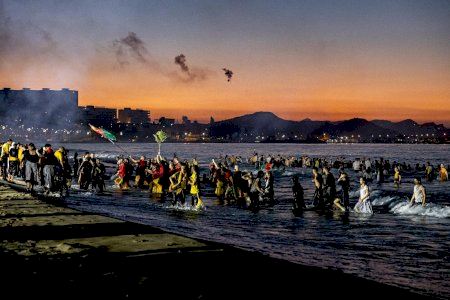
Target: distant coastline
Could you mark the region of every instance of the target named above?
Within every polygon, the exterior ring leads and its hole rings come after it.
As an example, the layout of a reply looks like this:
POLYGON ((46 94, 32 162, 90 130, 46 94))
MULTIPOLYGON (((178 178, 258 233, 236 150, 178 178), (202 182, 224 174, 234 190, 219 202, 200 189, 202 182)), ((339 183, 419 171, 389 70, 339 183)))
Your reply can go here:
POLYGON ((76 122, 35 125, 33 121, 29 124, 19 123, 0 124, 0 141, 11 138, 24 143, 33 140, 84 143, 94 142, 103 140, 97 135, 92 133, 88 124, 105 129, 115 134, 119 142, 153 142, 153 134, 162 129, 167 135, 167 142, 182 143, 304 143, 360 143, 439 144, 445 144, 450 143, 450 130, 443 125, 431 122, 420 124, 410 119, 398 122, 383 120, 369 120, 358 118, 340 121, 315 121, 308 119, 299 121, 285 120, 270 112, 257 112, 229 119, 215 122, 212 117, 210 124, 192 122, 186 117, 181 124, 169 119, 163 118, 156 122, 147 121, 138 123, 124 122, 109 118, 114 114, 100 115, 86 115, 76 122))

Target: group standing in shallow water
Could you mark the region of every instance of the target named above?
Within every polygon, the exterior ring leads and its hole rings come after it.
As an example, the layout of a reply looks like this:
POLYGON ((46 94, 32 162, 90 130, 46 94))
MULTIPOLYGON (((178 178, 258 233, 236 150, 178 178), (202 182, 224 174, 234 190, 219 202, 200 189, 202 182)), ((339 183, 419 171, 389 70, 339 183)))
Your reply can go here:
MULTIPOLYGON (((401 170, 411 173, 425 171, 425 176, 428 181, 432 181, 435 176, 431 165, 428 161, 426 166, 417 165, 414 171, 410 165, 395 162, 391 164, 388 160, 381 158, 372 164, 371 160, 367 158, 362 160, 358 159, 349 162, 339 158, 331 162, 321 158, 311 158, 307 156, 283 158, 282 156, 260 156, 256 153, 248 159, 248 162, 254 165, 256 169, 263 169, 273 174, 270 170, 276 169, 284 171, 286 167, 301 167, 312 168, 312 180, 314 188, 314 192, 312 202, 312 207, 306 207, 304 196, 304 189, 300 183, 298 175, 292 176, 293 210, 297 212, 309 209, 320 210, 334 209, 335 208, 344 211, 350 211, 350 180, 349 175, 345 172, 345 168, 352 168, 359 176, 359 198, 353 210, 358 213, 372 214, 373 211, 370 199, 370 191, 367 183, 373 181, 373 177, 376 177, 376 183, 382 184, 392 173, 394 187, 399 189, 402 179, 401 170), (337 182, 331 170, 333 168, 337 168, 339 173, 337 182), (337 192, 336 184, 340 186, 340 193, 337 192)), ((426 203, 426 193, 419 176, 414 179, 414 190, 411 205, 418 203, 425 207, 426 203)), ((442 163, 439 170, 438 179, 443 182, 448 180, 448 175, 447 170, 442 163)), ((224 159, 226 166, 228 161, 232 164, 243 160, 239 157, 230 157, 226 156, 224 159)))
MULTIPOLYGON (((357 159, 350 161, 338 157, 332 161, 321 158, 312 158, 308 156, 294 157, 284 157, 280 155, 261 155, 255 154, 245 160, 239 156, 227 156, 213 159, 209 165, 209 174, 201 175, 197 159, 181 161, 175 154, 171 160, 158 155, 150 160, 143 156, 138 159, 131 157, 118 157, 114 181, 121 190, 136 188, 149 190, 153 196, 170 199, 174 205, 191 205, 195 207, 203 207, 201 185, 211 187, 220 203, 232 203, 241 207, 258 209, 262 205, 275 205, 275 179, 274 170, 283 172, 288 168, 310 168, 312 172, 312 180, 314 187, 314 194, 311 205, 306 205, 304 190, 297 175, 292 176, 293 211, 338 209, 344 211, 350 211, 350 178, 346 170, 351 168, 360 178, 359 200, 352 210, 359 213, 373 213, 368 183, 373 182, 383 183, 392 175, 394 187, 398 188, 403 183, 402 172, 409 174, 423 173, 425 179, 429 182, 435 180, 448 181, 447 168, 441 163, 438 173, 429 162, 422 165, 418 164, 414 167, 405 163, 390 162, 381 158, 372 162, 369 158, 357 159), (240 166, 253 166, 255 170, 241 170, 240 166), (333 174, 332 169, 338 169, 337 180, 333 174)), ((68 193, 74 179, 82 190, 94 189, 102 193, 105 189, 105 180, 109 179, 105 166, 94 154, 87 152, 81 157, 75 152, 72 166, 69 162, 69 152, 63 146, 54 151, 50 143, 39 149, 31 143, 25 145, 9 140, 1 145, 0 174, 5 180, 12 181, 16 178, 23 178, 30 192, 37 185, 43 186, 45 193, 56 191, 68 193)), ((427 195, 421 177, 415 177, 413 194, 410 200, 411 205, 417 204, 426 205, 427 195)))
POLYGON ((191 196, 191 205, 198 208, 203 207, 203 202, 200 196, 200 174, 197 161, 194 159, 191 161, 185 161, 181 162, 175 154, 171 160, 167 160, 159 154, 154 159, 147 159, 142 155, 137 161, 131 157, 127 158, 118 158, 117 163, 117 170, 114 176, 115 182, 121 190, 129 190, 131 187, 136 188, 149 190, 152 195, 163 199, 169 195, 173 204, 180 204, 185 205, 187 196, 191 196), (132 187, 130 182, 133 178, 134 174, 134 184, 132 187))

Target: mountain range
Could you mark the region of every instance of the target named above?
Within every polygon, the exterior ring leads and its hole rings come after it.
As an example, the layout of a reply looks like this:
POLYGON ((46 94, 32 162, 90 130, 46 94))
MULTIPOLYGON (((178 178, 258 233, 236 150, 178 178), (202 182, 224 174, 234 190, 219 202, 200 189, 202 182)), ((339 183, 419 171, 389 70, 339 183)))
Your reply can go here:
POLYGON ((362 118, 356 118, 340 121, 315 121, 308 119, 299 121, 285 120, 270 112, 257 112, 241 116, 217 122, 211 125, 210 130, 211 137, 225 137, 233 139, 247 140, 251 140, 257 137, 275 138, 316 139, 322 136, 326 136, 330 138, 338 138, 342 136, 353 137, 365 140, 381 137, 402 138, 416 136, 442 137, 449 135, 449 130, 443 124, 428 123, 420 124, 410 119, 405 120, 398 122, 394 122, 386 120, 374 120, 370 121, 362 118))

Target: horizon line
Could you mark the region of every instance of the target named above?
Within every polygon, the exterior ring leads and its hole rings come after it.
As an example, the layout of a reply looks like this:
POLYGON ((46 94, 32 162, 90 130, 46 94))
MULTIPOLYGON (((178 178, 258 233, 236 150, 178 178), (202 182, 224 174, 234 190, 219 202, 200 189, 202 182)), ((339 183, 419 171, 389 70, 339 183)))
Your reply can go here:
MULTIPOLYGON (((324 120, 314 119, 307 117, 298 120, 286 119, 281 117, 277 114, 273 112, 267 111, 255 111, 253 112, 243 113, 229 118, 217 119, 211 114, 209 118, 213 118, 215 122, 225 121, 245 116, 252 115, 260 113, 267 113, 275 115, 276 117, 285 121, 300 122, 304 121, 321 122, 341 122, 350 120, 357 119, 365 120, 369 122, 378 121, 386 121, 394 123, 400 123, 406 121, 412 121, 420 125, 431 123, 437 125, 441 125, 446 127, 450 125, 450 120, 439 123, 435 123, 441 121, 431 121, 419 122, 411 118, 406 118, 399 121, 395 121, 391 120, 378 118, 372 119, 365 118, 356 116, 350 118, 342 119, 330 120, 322 119, 324 120)), ((87 104, 89 105, 80 105, 77 107, 86 107, 90 106, 95 108, 112 109, 120 110, 122 109, 129 108, 133 110, 143 110, 149 112, 150 117, 152 112, 153 110, 139 107, 114 107, 98 106, 87 104)), ((150 118, 150 121, 154 120, 158 120, 163 117, 170 119, 174 119, 178 122, 184 116, 189 117, 186 113, 180 117, 176 117, 167 115, 161 115, 157 117, 150 118)), ((204 121, 194 119, 190 120, 192 122, 196 121, 200 124, 208 124, 207 119, 201 119, 204 121)))

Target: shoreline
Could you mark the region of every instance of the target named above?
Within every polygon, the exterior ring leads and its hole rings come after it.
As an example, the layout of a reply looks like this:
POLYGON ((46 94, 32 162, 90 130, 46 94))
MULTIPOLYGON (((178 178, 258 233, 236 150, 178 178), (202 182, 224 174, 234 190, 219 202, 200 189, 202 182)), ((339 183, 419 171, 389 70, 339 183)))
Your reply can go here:
MULTIPOLYGON (((327 144, 334 145, 356 145, 360 144, 379 145, 450 145, 450 141, 436 143, 428 142, 418 142, 414 143, 398 142, 316 142, 294 141, 269 141, 271 142, 263 141, 265 142, 249 141, 242 142, 236 141, 222 141, 218 140, 212 141, 185 141, 167 140, 164 144, 248 144, 252 145, 256 144, 267 145, 275 144, 276 145, 283 144, 310 145, 323 145, 327 144)), ((43 144, 47 143, 66 144, 103 144, 108 143, 107 141, 97 140, 78 140, 73 141, 48 139, 47 140, 38 140, 38 142, 43 144)), ((122 140, 118 139, 117 143, 126 144, 158 144, 153 141, 138 140, 140 141, 122 140)), ((10 137, 15 138, 14 136, 4 136, 3 139, 10 138, 10 137)), ((20 138, 17 139, 20 141, 20 138)))
POLYGON ((183 299, 276 298, 282 299, 312 293, 316 296, 341 296, 352 299, 360 298, 363 293, 376 297, 388 295, 418 299, 428 298, 399 288, 361 278, 338 271, 305 266, 221 244, 170 233, 147 225, 137 224, 67 208, 62 202, 22 193, 19 186, 11 187, 0 182, 0 254, 3 270, 0 280, 6 288, 5 294, 15 296, 20 288, 20 295, 73 298, 92 296, 119 298, 140 298, 145 297, 154 299, 179 297, 183 299))

